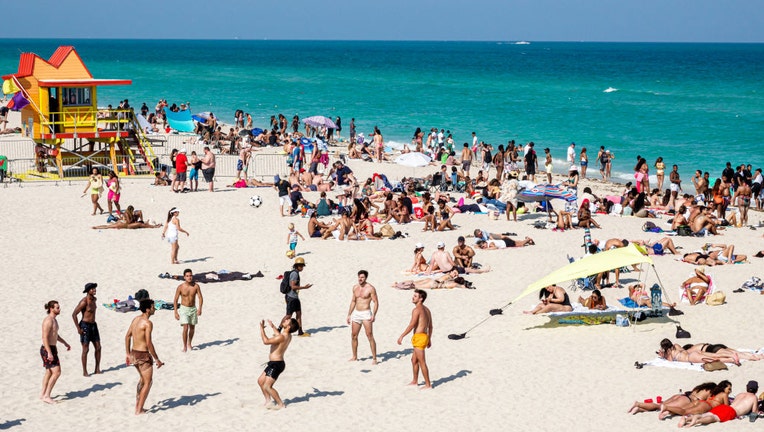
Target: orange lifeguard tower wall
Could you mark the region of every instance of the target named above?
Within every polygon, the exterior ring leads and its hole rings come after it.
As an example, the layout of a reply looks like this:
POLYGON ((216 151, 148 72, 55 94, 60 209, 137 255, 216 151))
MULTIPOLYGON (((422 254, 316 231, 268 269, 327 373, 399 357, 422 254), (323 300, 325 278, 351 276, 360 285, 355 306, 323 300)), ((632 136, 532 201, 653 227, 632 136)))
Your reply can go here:
POLYGON ((22 53, 17 73, 3 76, 3 79, 15 79, 17 86, 22 87, 29 97, 30 103, 20 111, 24 129, 33 140, 40 142, 51 142, 57 139, 74 138, 118 138, 128 135, 123 131, 102 131, 98 128, 97 87, 101 85, 130 85, 132 80, 116 79, 94 79, 73 46, 61 46, 46 60, 33 53, 22 53))

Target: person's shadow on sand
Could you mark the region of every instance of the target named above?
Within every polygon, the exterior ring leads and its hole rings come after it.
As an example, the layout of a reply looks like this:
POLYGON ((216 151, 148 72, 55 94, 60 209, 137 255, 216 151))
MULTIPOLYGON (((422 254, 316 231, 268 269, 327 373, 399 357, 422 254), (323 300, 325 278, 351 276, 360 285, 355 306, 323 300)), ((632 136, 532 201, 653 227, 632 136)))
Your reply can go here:
POLYGON ((336 329, 341 329, 349 327, 346 325, 341 325, 339 326, 328 326, 320 327, 313 329, 306 329, 305 331, 311 334, 327 332, 329 332, 336 329))
POLYGON ((211 397, 222 394, 219 392, 211 394, 202 394, 182 396, 178 398, 169 398, 159 402, 148 410, 147 411, 151 413, 156 413, 162 411, 164 411, 181 406, 193 406, 211 397))
POLYGON ((432 381, 432 387, 434 388, 444 384, 455 380, 459 378, 463 378, 472 373, 472 371, 468 370, 462 370, 458 372, 449 376, 440 378, 436 380, 432 381))
POLYGON ((102 370, 102 373, 104 373, 116 371, 127 368, 128 366, 127 364, 123 363, 102 370))
POLYGON ((239 338, 232 338, 232 339, 212 341, 213 342, 206 342, 198 345, 193 348, 195 350, 202 350, 214 346, 226 346, 231 345, 239 340, 239 338))
POLYGON ((0 430, 6 430, 17 426, 21 426, 22 422, 26 421, 25 417, 20 419, 12 420, 7 421, 3 423, 0 423, 0 430))
POLYGON ((379 363, 385 362, 391 359, 399 359, 405 356, 410 355, 414 352, 412 348, 396 351, 389 351, 378 354, 378 359, 379 363))
POLYGON ((308 402, 312 398, 334 396, 340 396, 344 394, 344 391, 323 391, 313 388, 313 393, 307 393, 303 396, 301 396, 289 399, 285 399, 284 402, 287 405, 303 402, 308 402))
POLYGON ((95 392, 107 390, 123 384, 120 382, 111 382, 113 383, 99 384, 95 384, 89 388, 84 390, 68 392, 64 394, 61 400, 69 400, 81 398, 84 398, 95 392))
POLYGON ((181 264, 192 263, 201 262, 205 262, 209 259, 210 259, 214 258, 210 256, 206 257, 204 257, 191 259, 183 260, 180 261, 181 264))

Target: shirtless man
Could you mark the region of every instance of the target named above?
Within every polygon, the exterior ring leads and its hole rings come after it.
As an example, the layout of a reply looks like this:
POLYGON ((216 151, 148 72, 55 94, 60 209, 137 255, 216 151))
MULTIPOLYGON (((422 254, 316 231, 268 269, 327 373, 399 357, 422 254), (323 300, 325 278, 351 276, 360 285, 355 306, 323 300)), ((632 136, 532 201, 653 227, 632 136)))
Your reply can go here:
POLYGON ((733 198, 733 202, 736 202, 740 212, 740 218, 739 225, 744 226, 748 224, 748 209, 750 208, 752 197, 752 190, 750 185, 746 181, 742 181, 735 192, 733 198))
POLYGON ((40 399, 44 402, 50 404, 56 403, 51 399, 51 393, 54 386, 61 373, 61 368, 56 345, 59 341, 65 345, 67 350, 71 350, 71 346, 62 338, 58 334, 59 326, 57 321, 57 317, 60 313, 60 306, 57 301, 51 300, 44 305, 47 314, 42 324, 42 345, 40 349, 40 353, 45 371, 40 399))
POLYGON ((467 177, 469 174, 473 157, 473 153, 469 147, 468 143, 464 143, 463 149, 461 155, 462 169, 467 177))
POLYGON ((139 308, 141 315, 133 319, 125 337, 126 359, 126 365, 134 365, 139 375, 139 381, 137 387, 135 413, 137 415, 146 413, 144 406, 152 385, 153 377, 153 363, 155 359, 158 369, 165 364, 158 358, 151 338, 153 327, 150 317, 155 313, 154 301, 150 299, 142 299, 139 308))
POLYGON ((470 268, 472 265, 472 261, 475 254, 475 251, 470 247, 465 244, 465 239, 463 236, 459 236, 457 240, 457 246, 454 247, 452 251, 453 252, 454 260, 455 265, 466 268, 470 268))
POLYGON ((358 282, 352 289, 352 295, 347 318, 347 323, 352 324, 351 333, 351 342, 352 356, 350 361, 357 361, 358 335, 362 325, 369 341, 372 355, 373 364, 377 365, 376 348, 376 343, 373 334, 373 323, 377 315, 378 307, 378 300, 375 287, 367 282, 368 273, 365 269, 358 272, 358 282), (371 302, 375 303, 371 311, 371 302))
POLYGON ((198 316, 202 316, 203 296, 199 284, 193 280, 193 272, 189 269, 185 269, 183 274, 184 282, 177 287, 173 302, 175 320, 179 320, 182 328, 183 353, 192 349, 192 341, 195 331, 195 327, 198 321, 198 316), (179 297, 181 300, 181 304, 179 310, 177 306, 179 297), (196 299, 198 296, 199 302, 198 310, 196 307, 196 299))
POLYGON ((758 400, 756 394, 758 390, 758 383, 755 381, 748 381, 746 392, 738 394, 729 405, 722 404, 712 408, 709 412, 702 414, 694 414, 690 416, 683 416, 678 423, 678 427, 692 427, 700 424, 703 425, 719 422, 724 422, 736 419, 738 417, 748 415, 749 413, 755 416, 759 415, 758 404, 758 400))
POLYGON ((298 330, 299 325, 295 319, 285 315, 278 329, 269 319, 268 323, 274 331, 273 337, 268 338, 265 333, 265 322, 261 320, 260 324, 261 336, 263 343, 270 346, 269 360, 265 369, 258 379, 258 383, 265 398, 265 408, 278 410, 286 407, 273 385, 280 375, 285 369, 284 354, 290 343, 292 338, 291 334, 298 330), (275 403, 271 405, 271 399, 275 403))
POLYGON ((411 342, 413 346, 412 363, 413 378, 409 385, 418 385, 418 376, 421 369, 425 384, 424 388, 431 389, 432 387, 429 376, 429 372, 425 355, 425 349, 431 347, 431 339, 433 331, 433 324, 430 310, 423 305, 428 293, 424 291, 416 288, 412 297, 412 303, 415 305, 412 314, 410 322, 397 341, 398 345, 401 345, 403 339, 409 332, 414 331, 411 342))
POLYGON ((454 261, 450 254, 445 249, 445 243, 441 241, 437 245, 437 250, 432 254, 429 267, 426 272, 426 274, 431 274, 435 272, 445 272, 449 270, 454 267, 454 261))
POLYGON ((214 186, 215 162, 215 155, 211 152, 209 147, 205 145, 204 150, 204 155, 201 159, 202 163, 202 173, 206 182, 208 183, 209 187, 209 192, 213 192, 214 186))
POLYGON ((97 283, 86 283, 83 293, 87 294, 78 304, 72 313, 72 317, 76 328, 79 334, 82 347, 82 356, 81 356, 83 372, 83 376, 89 376, 87 369, 87 358, 90 343, 93 344, 95 351, 95 374, 100 374, 101 347, 99 330, 95 321, 97 304, 96 293, 97 283), (82 313, 82 319, 78 321, 78 315, 82 313))
POLYGON ((348 237, 351 230, 354 226, 351 219, 350 219, 347 211, 343 211, 341 215, 340 219, 334 219, 334 222, 329 228, 325 229, 324 233, 321 238, 326 239, 332 236, 335 231, 338 231, 338 240, 343 241, 347 235, 348 237))

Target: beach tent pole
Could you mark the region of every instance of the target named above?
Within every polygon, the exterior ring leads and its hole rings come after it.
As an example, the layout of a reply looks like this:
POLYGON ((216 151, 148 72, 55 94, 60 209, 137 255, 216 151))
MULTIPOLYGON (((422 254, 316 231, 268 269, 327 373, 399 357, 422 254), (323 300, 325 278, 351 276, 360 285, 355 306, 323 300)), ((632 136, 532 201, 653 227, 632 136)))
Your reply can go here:
POLYGON ((467 333, 471 331, 481 325, 493 316, 502 314, 503 310, 512 304, 512 301, 500 308, 494 309, 489 310, 489 316, 485 318, 479 322, 463 333, 459 334, 449 334, 447 338, 454 340, 459 340, 465 338, 467 333))

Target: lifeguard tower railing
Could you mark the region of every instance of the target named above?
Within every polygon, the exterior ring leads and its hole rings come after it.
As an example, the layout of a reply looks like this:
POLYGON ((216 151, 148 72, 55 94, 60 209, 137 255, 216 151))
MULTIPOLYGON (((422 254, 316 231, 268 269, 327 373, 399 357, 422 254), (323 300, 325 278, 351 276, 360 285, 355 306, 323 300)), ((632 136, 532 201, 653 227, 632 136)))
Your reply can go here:
POLYGON ((39 141, 44 144, 58 147, 51 156, 55 157, 59 177, 73 177, 65 173, 78 173, 83 172, 76 167, 98 165, 111 165, 111 169, 122 175, 139 175, 151 174, 156 170, 155 164, 156 156, 151 142, 138 122, 133 109, 97 109, 85 107, 56 112, 50 112, 47 117, 40 115, 40 134, 39 141), (108 143, 108 154, 88 154, 82 147, 68 149, 60 147, 69 139, 85 138, 91 142, 101 142, 108 143), (102 159, 108 157, 108 162, 102 159))

